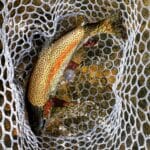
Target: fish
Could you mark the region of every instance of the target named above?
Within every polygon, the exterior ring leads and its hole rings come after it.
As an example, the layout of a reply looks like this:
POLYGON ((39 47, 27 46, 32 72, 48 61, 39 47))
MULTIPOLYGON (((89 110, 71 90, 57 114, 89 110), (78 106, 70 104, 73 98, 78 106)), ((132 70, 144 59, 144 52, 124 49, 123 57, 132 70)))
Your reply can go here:
MULTIPOLYGON (((95 35, 100 32, 101 32, 101 22, 97 22, 97 23, 88 24, 81 26, 81 25, 77 27, 63 36, 61 37, 49 46, 43 49, 41 53, 39 55, 37 62, 34 67, 30 77, 29 82, 27 96, 29 103, 29 122, 31 126, 31 128, 35 134, 40 134, 43 127, 45 123, 46 117, 45 119, 44 107, 45 109, 50 111, 46 111, 46 112, 50 112, 54 106, 57 107, 58 99, 53 100, 52 96, 53 97, 55 96, 57 87, 64 72, 66 68, 71 60, 73 55, 76 51, 83 43, 85 41, 90 37, 95 35)), ((66 102, 62 99, 60 103, 62 106, 66 106, 66 102)), ((68 102, 67 105, 69 105, 68 102)), ((88 45, 89 47, 89 42, 88 45)))

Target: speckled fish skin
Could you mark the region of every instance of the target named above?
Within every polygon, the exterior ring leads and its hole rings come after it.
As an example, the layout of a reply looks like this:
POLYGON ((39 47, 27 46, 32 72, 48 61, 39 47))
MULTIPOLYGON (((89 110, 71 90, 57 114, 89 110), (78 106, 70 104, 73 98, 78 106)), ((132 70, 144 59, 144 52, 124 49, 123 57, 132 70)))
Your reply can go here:
MULTIPOLYGON (((29 118, 29 122, 34 133, 38 135, 39 134, 41 134, 41 129, 43 129, 46 120, 44 119, 48 118, 44 115, 44 107, 47 103, 49 100, 50 96, 55 96, 55 92, 57 88, 57 86, 63 74, 65 69, 72 58, 72 57, 74 53, 82 43, 84 41, 89 37, 95 35, 100 32, 108 32, 109 29, 111 33, 111 27, 107 26, 107 29, 105 23, 103 26, 105 27, 102 27, 100 22, 92 24, 91 24, 90 24, 83 26, 78 27, 72 31, 68 33, 59 39, 47 48, 43 49, 33 70, 29 83, 27 94, 29 106, 28 109, 29 118)), ((51 105, 50 108, 50 112, 51 112, 53 105, 51 105)))
POLYGON ((77 47, 80 43, 80 41, 84 38, 85 34, 84 33, 85 31, 83 27, 78 27, 64 36, 58 40, 48 48, 44 49, 40 55, 31 75, 31 76, 28 89, 28 98, 30 102, 33 106, 43 107, 45 104, 49 99, 49 94, 53 94, 55 91, 57 85, 62 75, 77 47))
POLYGON ((49 47, 44 49, 43 49, 35 66, 31 75, 31 76, 28 89, 28 98, 30 102, 33 106, 43 107, 45 104, 49 99, 49 95, 51 95, 55 94, 55 92, 57 85, 60 80, 60 77, 63 75, 64 71, 72 57, 72 56, 77 48, 87 37, 95 35, 99 32, 111 32, 111 27, 108 26, 106 29, 105 24, 102 31, 101 21, 97 23, 89 24, 84 26, 80 26, 65 35, 58 40, 49 47))

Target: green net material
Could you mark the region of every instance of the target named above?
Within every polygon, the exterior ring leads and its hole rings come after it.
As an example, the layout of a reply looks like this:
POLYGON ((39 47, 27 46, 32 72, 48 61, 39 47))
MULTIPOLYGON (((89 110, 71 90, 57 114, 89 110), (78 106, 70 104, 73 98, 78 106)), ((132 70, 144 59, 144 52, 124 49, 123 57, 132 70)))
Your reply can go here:
POLYGON ((0 149, 4 150, 8 148, 17 149, 67 149, 65 150, 78 149, 86 150, 95 149, 117 149, 121 150, 126 149, 150 149, 150 13, 149 15, 150 5, 148 0, 57 0, 1 0, 0 3, 0 91, 0 149), (77 100, 82 101, 82 105, 75 109, 71 110, 74 116, 67 118, 67 114, 64 115, 63 123, 60 127, 65 133, 56 135, 45 132, 40 136, 36 136, 32 131, 28 122, 28 116, 25 107, 25 93, 26 81, 31 73, 32 67, 38 55, 42 48, 42 44, 46 41, 52 42, 55 39, 57 39, 67 31, 77 26, 78 20, 78 16, 83 16, 86 23, 96 22, 104 19, 119 11, 122 17, 124 26, 127 32, 127 39, 123 40, 111 34, 105 33, 99 33, 96 37, 98 41, 97 45, 91 48, 86 48, 85 56, 82 61, 81 70, 77 70, 77 74, 74 81, 69 84, 69 94, 72 100, 77 100), (82 73, 86 70, 97 70, 94 75, 90 72, 82 73), (97 73, 100 77, 101 71, 105 75, 98 78, 97 73), (115 76, 115 81, 110 80, 115 76))

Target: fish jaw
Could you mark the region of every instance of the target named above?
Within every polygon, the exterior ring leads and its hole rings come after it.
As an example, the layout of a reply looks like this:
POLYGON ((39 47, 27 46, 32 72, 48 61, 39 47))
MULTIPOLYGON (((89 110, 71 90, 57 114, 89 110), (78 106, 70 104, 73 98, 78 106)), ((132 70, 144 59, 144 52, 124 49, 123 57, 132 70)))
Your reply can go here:
POLYGON ((32 131, 37 135, 41 135, 41 128, 42 130, 45 124, 45 122, 43 116, 43 108, 41 107, 34 106, 31 104, 30 103, 28 110, 29 115, 30 113, 29 121, 32 131))

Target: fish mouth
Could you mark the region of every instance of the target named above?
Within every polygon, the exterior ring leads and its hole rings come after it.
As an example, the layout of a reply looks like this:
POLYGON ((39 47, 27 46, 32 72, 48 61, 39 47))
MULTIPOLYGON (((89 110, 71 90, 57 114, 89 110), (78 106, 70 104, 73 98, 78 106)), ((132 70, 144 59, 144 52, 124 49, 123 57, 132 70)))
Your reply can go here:
POLYGON ((41 135, 42 129, 43 129, 45 124, 45 120, 43 116, 43 107, 41 107, 35 106, 30 103, 29 106, 28 111, 28 115, 30 126, 33 132, 37 135, 41 135))

